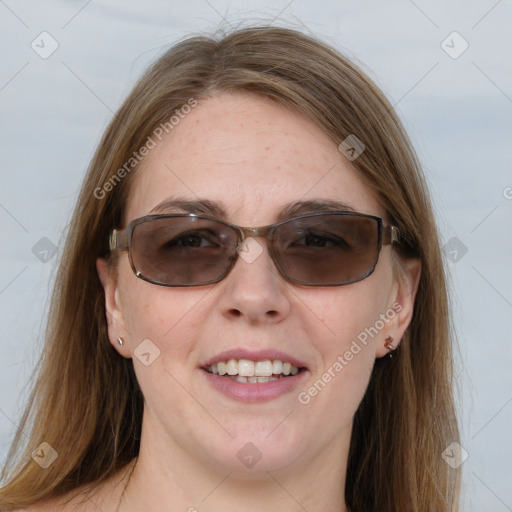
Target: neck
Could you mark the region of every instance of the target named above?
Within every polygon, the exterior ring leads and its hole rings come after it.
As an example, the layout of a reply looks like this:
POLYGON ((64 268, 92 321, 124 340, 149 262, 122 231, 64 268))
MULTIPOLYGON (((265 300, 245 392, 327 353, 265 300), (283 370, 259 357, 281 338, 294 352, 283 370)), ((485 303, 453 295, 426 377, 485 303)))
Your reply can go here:
POLYGON ((202 461, 196 460, 169 441, 161 443, 156 435, 146 435, 143 424, 140 452, 119 507, 119 512, 133 512, 143 510, 147 512, 160 512, 162 508, 192 512, 237 512, 241 510, 252 512, 268 509, 289 512, 320 510, 328 512, 347 512, 344 497, 344 491, 350 431, 325 446, 324 450, 313 458, 300 457, 284 468, 278 469, 254 471, 242 473, 228 468, 209 467, 202 461))

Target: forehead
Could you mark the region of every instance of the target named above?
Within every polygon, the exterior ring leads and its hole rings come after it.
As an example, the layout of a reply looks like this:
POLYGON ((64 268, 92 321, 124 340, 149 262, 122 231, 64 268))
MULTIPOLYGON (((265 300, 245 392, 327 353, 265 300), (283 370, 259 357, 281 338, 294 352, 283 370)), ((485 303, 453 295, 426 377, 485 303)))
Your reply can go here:
POLYGON ((128 221, 146 214, 175 197, 191 201, 205 200, 217 203, 226 220, 243 225, 261 225, 274 222, 281 216, 283 209, 298 201, 337 201, 356 211, 382 216, 384 212, 373 193, 359 178, 333 141, 308 119, 269 99, 250 94, 224 94, 202 100, 145 156, 134 173, 132 191, 128 201, 126 216, 128 221))

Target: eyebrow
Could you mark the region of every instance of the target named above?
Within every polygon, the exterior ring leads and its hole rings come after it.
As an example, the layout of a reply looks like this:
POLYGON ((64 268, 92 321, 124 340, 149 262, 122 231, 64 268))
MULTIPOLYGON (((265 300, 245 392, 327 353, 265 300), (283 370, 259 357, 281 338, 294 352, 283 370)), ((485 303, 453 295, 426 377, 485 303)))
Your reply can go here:
MULTIPOLYGON (((225 207, 219 202, 205 199, 191 200, 181 197, 169 197, 160 203, 151 210, 148 214, 181 213, 189 213, 214 217, 221 219, 226 220, 227 216, 225 207)), ((278 216, 277 222, 307 213, 340 211, 347 212, 356 212, 353 207, 341 201, 326 199, 315 199, 311 200, 301 200, 285 204, 278 216)))
POLYGON ((195 200, 191 200, 181 197, 169 197, 160 203, 151 210, 148 214, 173 213, 190 213, 211 216, 221 218, 221 219, 226 218, 226 211, 220 203, 214 201, 203 199, 195 200))
POLYGON ((297 201, 286 204, 279 215, 278 221, 304 214, 318 212, 323 212, 325 213, 337 211, 350 212, 355 212, 355 209, 346 203, 337 200, 319 199, 312 199, 314 200, 297 201))

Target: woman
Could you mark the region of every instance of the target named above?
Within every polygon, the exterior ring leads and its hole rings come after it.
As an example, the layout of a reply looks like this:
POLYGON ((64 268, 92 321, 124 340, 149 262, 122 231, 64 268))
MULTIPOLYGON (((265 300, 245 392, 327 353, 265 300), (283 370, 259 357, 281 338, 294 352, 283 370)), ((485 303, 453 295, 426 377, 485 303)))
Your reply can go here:
POLYGON ((5 485, 0 491, 0 510, 78 510, 82 511, 225 510, 441 511, 458 510, 458 473, 446 464, 440 454, 458 435, 451 388, 451 346, 445 281, 436 230, 427 190, 415 154, 393 109, 369 78, 332 48, 293 30, 257 27, 239 30, 221 38, 193 37, 174 46, 146 72, 108 127, 90 167, 73 218, 56 285, 39 377, 9 456, 5 485), (30 440, 23 454, 22 435, 30 427, 30 440))

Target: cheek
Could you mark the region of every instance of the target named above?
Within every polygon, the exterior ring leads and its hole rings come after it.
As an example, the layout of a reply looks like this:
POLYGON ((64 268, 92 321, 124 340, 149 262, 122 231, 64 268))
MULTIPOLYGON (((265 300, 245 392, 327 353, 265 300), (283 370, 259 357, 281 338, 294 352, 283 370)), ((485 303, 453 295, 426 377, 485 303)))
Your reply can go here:
MULTIPOLYGON (((323 364, 328 366, 341 354, 358 344, 363 348, 374 348, 381 331, 385 328, 387 318, 386 313, 390 282, 383 282, 378 275, 374 274, 365 280, 342 287, 325 290, 304 300, 318 321, 310 323, 311 332, 309 338, 313 340, 317 349, 323 356, 323 364)), ((356 347, 352 352, 358 352, 356 347)))
POLYGON ((320 364, 312 370, 312 377, 304 395, 298 397, 301 404, 315 401, 318 408, 332 411, 338 425, 342 425, 350 421, 366 389, 373 367, 375 359, 375 342, 376 338, 366 337, 360 327, 365 322, 361 315, 354 314, 353 316, 342 315, 346 322, 341 317, 337 329, 337 335, 330 340, 325 339, 318 343, 316 348, 321 352, 320 364))
POLYGON ((376 345, 386 324, 386 311, 390 280, 381 278, 376 274, 361 282, 331 290, 322 290, 322 294, 318 294, 310 297, 311 311, 318 312, 316 325, 310 324, 309 340, 314 340, 314 345, 319 357, 307 384, 298 396, 298 402, 319 417, 329 417, 334 429, 323 429, 326 436, 335 435, 337 429, 349 425, 364 395, 374 366, 376 345))
POLYGON ((162 359, 169 359, 170 363, 178 361, 183 362, 187 354, 194 349, 193 332, 203 321, 200 304, 209 290, 199 288, 191 289, 162 287, 144 281, 136 277, 126 261, 124 267, 120 268, 119 281, 122 313, 131 349, 137 358, 137 349, 144 340, 150 340, 157 348, 162 359))
POLYGON ((138 381, 144 395, 147 406, 158 412, 158 416, 165 418, 171 409, 174 415, 179 415, 186 424, 193 408, 184 389, 189 389, 191 376, 196 368, 193 362, 198 359, 192 355, 197 351, 197 335, 199 327, 204 320, 201 313, 201 302, 206 292, 205 290, 175 289, 152 285, 136 278, 140 282, 125 291, 127 299, 124 305, 124 313, 128 330, 134 368, 138 381))

